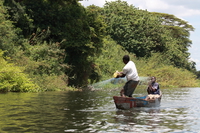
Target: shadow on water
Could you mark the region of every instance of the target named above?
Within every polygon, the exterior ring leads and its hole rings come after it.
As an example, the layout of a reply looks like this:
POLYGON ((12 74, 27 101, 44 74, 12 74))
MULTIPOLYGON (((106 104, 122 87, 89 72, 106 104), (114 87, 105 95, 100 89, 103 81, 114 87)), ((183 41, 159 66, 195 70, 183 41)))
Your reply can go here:
MULTIPOLYGON (((196 132, 200 131, 200 108, 198 104, 200 97, 198 93, 200 88, 178 88, 176 89, 162 89, 163 95, 160 107, 147 107, 135 108, 128 110, 120 110, 116 109, 112 97, 115 95, 119 95, 119 90, 100 90, 96 91, 56 92, 34 93, 14 93, 0 94, 0 133, 31 132, 51 133, 72 132, 86 132, 84 133, 93 132, 138 132, 153 133, 178 132, 196 132)), ((136 97, 146 94, 146 89, 138 89, 133 96, 136 97)))

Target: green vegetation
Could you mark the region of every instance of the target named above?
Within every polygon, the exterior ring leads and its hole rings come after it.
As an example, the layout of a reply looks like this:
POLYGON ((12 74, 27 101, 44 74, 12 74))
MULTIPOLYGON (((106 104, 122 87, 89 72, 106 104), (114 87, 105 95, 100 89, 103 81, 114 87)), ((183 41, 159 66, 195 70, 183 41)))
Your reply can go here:
POLYGON ((0 91, 31 92, 46 91, 65 90, 69 88, 81 88, 91 84, 111 78, 113 74, 116 70, 121 71, 124 65, 122 61, 123 55, 128 54, 135 63, 138 70, 139 75, 143 77, 152 76, 156 76, 161 85, 167 87, 184 87, 188 86, 193 87, 198 86, 198 81, 199 73, 195 67, 195 62, 189 61, 188 47, 193 43, 189 38, 189 32, 195 29, 185 21, 168 14, 158 13, 154 13, 139 9, 120 0, 112 2, 106 2, 103 8, 93 5, 88 7, 84 7, 79 4, 77 0, 60 0, 56 2, 52 0, 39 0, 36 2, 28 0, 5 0, 0 2, 0 44, 1 54, 0 58, 2 63, 0 65, 1 76, 0 91))
POLYGON ((30 80, 26 74, 22 73, 23 72, 23 68, 18 67, 13 64, 7 62, 2 56, 3 52, 1 50, 0 52, 0 91, 3 92, 11 91, 16 92, 38 92, 39 90, 39 86, 35 84, 30 80))

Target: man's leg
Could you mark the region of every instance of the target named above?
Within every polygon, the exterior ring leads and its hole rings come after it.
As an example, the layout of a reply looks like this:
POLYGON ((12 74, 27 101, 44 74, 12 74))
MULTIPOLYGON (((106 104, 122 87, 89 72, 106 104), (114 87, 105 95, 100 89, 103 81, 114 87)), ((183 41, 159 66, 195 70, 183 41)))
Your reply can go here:
POLYGON ((135 81, 131 80, 127 82, 124 87, 124 95, 129 96, 127 97, 132 97, 132 95, 136 88, 139 82, 140 81, 135 81))
POLYGON ((124 92, 124 87, 120 92, 120 96, 121 96, 125 97, 124 92))

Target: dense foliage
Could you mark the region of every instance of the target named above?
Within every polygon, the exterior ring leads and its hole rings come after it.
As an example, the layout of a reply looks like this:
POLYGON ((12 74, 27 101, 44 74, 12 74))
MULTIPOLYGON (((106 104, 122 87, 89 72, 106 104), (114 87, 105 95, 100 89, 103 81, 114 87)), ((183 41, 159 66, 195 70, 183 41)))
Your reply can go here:
POLYGON ((139 57, 151 56, 151 52, 162 52, 165 50, 165 46, 161 42, 165 43, 167 41, 163 41, 162 37, 165 30, 161 23, 160 19, 154 15, 153 15, 149 12, 142 10, 140 10, 133 6, 129 6, 126 1, 117 1, 115 2, 107 2, 104 7, 103 14, 105 17, 105 21, 108 25, 107 29, 107 33, 119 44, 125 48, 128 52, 134 53, 139 57))
POLYGON ((137 57, 150 57, 154 53, 160 53, 166 56, 163 56, 163 60, 170 59, 170 64, 176 67, 184 68, 190 70, 195 69, 190 66, 194 63, 192 62, 188 62, 189 57, 188 48, 191 44, 191 40, 189 40, 189 33, 195 29, 185 21, 178 18, 172 15, 160 13, 152 13, 144 10, 140 10, 132 5, 128 5, 127 2, 121 1, 119 0, 114 2, 107 2, 104 7, 104 9, 102 13, 105 17, 105 21, 108 25, 107 30, 107 34, 109 34, 116 42, 122 46, 128 51, 132 53, 135 53, 137 57))
POLYGON ((0 48, 3 52, 2 58, 8 56, 12 60, 3 60, 9 64, 15 64, 6 66, 14 68, 7 69, 12 72, 16 71, 20 73, 16 76, 20 80, 24 80, 23 85, 18 85, 22 82, 7 82, 6 79, 15 81, 16 77, 3 78, 1 82, 6 82, 7 86, 15 84, 19 87, 5 87, 1 90, 14 91, 33 91, 33 85, 37 91, 59 90, 64 90, 68 86, 82 87, 111 77, 116 70, 121 70, 124 64, 122 62, 122 55, 129 54, 136 64, 140 76, 148 76, 152 75, 157 76, 160 82, 166 86, 196 86, 195 74, 198 74, 195 68, 195 63, 188 60, 189 55, 188 48, 192 43, 189 39, 189 32, 195 29, 186 22, 172 15, 159 13, 153 13, 139 9, 123 1, 106 2, 103 8, 93 5, 84 8, 77 0, 61 0, 57 1, 49 0, 37 0, 37 2, 28 0, 1 0, 0 5, 0 48), (190 81, 186 78, 179 82, 177 76, 189 75, 190 81), (172 74, 176 71, 176 75, 172 74))
POLYGON ((0 51, 0 92, 5 92, 9 91, 18 92, 38 92, 40 90, 39 86, 33 83, 28 77, 28 75, 23 73, 23 68, 15 66, 16 65, 7 62, 3 57, 3 53, 4 52, 0 51))

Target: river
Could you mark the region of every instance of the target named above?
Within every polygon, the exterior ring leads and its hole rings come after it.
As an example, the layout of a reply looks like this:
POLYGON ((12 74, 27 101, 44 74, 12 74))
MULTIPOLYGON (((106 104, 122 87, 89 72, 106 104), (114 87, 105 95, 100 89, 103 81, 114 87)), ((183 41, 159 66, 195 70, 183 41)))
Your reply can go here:
MULTIPOLYGON (((0 133, 63 133, 67 132, 82 133, 121 133, 125 132, 138 133, 181 133, 185 132, 196 133, 200 132, 200 108, 199 104, 200 94, 199 96, 200 88, 177 88, 169 89, 161 89, 163 94, 160 107, 148 107, 136 108, 129 110, 118 110, 115 106, 112 97, 115 95, 119 95, 119 89, 90 91, 49 92, 37 93, 8 93, 0 94, 0 133)), ((146 94, 145 89, 136 89, 136 90, 133 96, 142 96, 146 94)))

